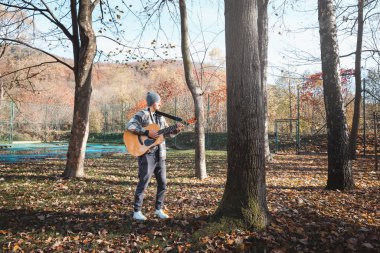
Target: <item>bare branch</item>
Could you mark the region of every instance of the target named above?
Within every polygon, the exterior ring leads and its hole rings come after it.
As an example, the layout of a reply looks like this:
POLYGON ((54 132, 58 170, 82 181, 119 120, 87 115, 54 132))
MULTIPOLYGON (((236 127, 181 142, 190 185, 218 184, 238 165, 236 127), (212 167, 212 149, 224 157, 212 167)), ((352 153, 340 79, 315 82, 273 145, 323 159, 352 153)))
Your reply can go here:
POLYGON ((65 26, 56 18, 54 14, 50 9, 48 5, 46 4, 44 0, 41 0, 41 1, 45 7, 47 12, 50 14, 51 18, 46 15, 44 16, 46 17, 53 23, 57 25, 67 37, 71 40, 73 40, 73 37, 65 26))
POLYGON ((5 38, 1 38, 0 36, 0 40, 13 42, 19 44, 26 46, 32 49, 36 50, 45 54, 53 58, 58 62, 64 65, 70 69, 73 70, 73 67, 68 64, 52 54, 43 50, 32 46, 27 43, 21 41, 5 38))
MULTIPOLYGON (((356 51, 352 52, 348 54, 339 56, 341 58, 348 57, 356 54, 356 51)), ((378 53, 380 53, 380 51, 376 50, 362 50, 362 52, 378 53)))
MULTIPOLYGON (((21 7, 18 5, 9 4, 5 3, 0 3, 0 5, 2 5, 6 7, 16 8, 17 9, 30 10, 34 11, 43 12, 47 10, 45 9, 37 8, 32 5, 33 7, 34 8, 27 7, 25 6, 21 7)), ((25 3, 28 4, 30 3, 25 3)))
MULTIPOLYGON (((119 30, 116 24, 117 24, 117 22, 111 10, 112 10, 112 9, 109 4, 108 0, 102 0, 106 2, 105 4, 108 8, 109 10, 109 14, 112 20, 112 24, 113 24, 117 32, 118 34, 119 32, 119 30)), ((102 19, 102 23, 105 25, 106 25, 103 21, 103 17, 102 19)), ((102 12, 103 14, 103 9, 102 12)))
MULTIPOLYGON (((48 64, 61 63, 57 61, 51 61, 49 62, 43 62, 35 65, 29 66, 16 70, 6 73, 2 75, 0 75, 0 79, 13 74, 17 73, 21 71, 27 70, 29 74, 29 71, 34 68, 40 67, 48 64)), ((35 75, 34 73, 32 77, 36 76, 35 75)))
POLYGON ((1 51, 0 56, 1 59, 4 55, 8 46, 8 44, 4 43, 4 45, 0 47, 1 51))
POLYGON ((98 3, 102 1, 100 0, 95 0, 91 5, 91 11, 92 13, 97 4, 100 4, 98 3))

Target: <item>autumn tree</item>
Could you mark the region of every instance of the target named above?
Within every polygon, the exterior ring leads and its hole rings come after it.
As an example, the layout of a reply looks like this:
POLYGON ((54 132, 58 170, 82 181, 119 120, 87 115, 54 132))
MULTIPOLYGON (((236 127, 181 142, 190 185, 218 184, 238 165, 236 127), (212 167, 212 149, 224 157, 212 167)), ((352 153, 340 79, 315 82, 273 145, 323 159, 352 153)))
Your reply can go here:
MULTIPOLYGON (((186 95, 190 95, 186 84, 184 78, 183 66, 182 62, 181 64, 176 64, 172 65, 166 64, 162 64, 151 70, 148 77, 154 87, 158 88, 161 97, 164 101, 169 101, 176 97, 180 97, 186 95)), ((166 108, 165 104, 167 104, 167 102, 163 105, 166 108)))
MULTIPOLYGON (((223 82, 219 83, 215 89, 208 91, 207 96, 208 94, 208 101, 209 111, 207 112, 208 124, 207 122, 208 131, 215 132, 225 132, 227 129, 226 124, 227 120, 227 116, 225 111, 227 98, 227 85, 223 82)), ((225 74, 223 71, 223 78, 225 81, 225 74)))
POLYGON ((180 13, 181 19, 181 46, 184 69, 185 75, 186 83, 188 87, 191 92, 194 102, 196 122, 195 129, 196 134, 195 157, 195 167, 196 175, 199 179, 203 179, 207 177, 206 164, 205 141, 205 126, 204 99, 203 92, 202 88, 195 81, 193 75, 193 71, 190 53, 189 44, 188 20, 187 15, 186 0, 179 0, 180 13))
MULTIPOLYGON (((48 52, 43 46, 39 47, 21 41, 16 38, 0 38, 0 41, 6 41, 23 45, 48 55, 54 60, 48 63, 56 62, 64 65, 73 71, 75 78, 75 91, 73 120, 67 156, 66 168, 63 174, 65 178, 74 177, 84 177, 84 162, 86 146, 89 130, 89 108, 92 88, 91 84, 93 60, 96 54, 96 37, 93 28, 93 24, 92 16, 94 9, 101 0, 90 1, 80 0, 78 1, 72 0, 68 3, 64 2, 29 1, 10 0, 6 1, 2 1, 0 5, 8 11, 20 10, 27 13, 27 16, 34 20, 37 26, 45 22, 49 25, 49 31, 45 32, 41 31, 40 37, 35 36, 36 41, 45 40, 45 45, 52 46, 46 41, 55 42, 59 44, 66 40, 70 41, 73 52, 73 66, 48 52)), ((48 64, 46 62, 39 64, 48 64)))
POLYGON ((215 214, 216 217, 226 216, 244 220, 245 222, 258 228, 265 228, 269 221, 269 215, 266 200, 265 165, 265 131, 264 88, 262 84, 262 77, 259 36, 258 14, 266 11, 264 5, 258 5, 256 1, 243 0, 238 2, 231 0, 225 0, 225 25, 226 47, 227 93, 228 153, 227 157, 228 163, 227 180, 222 200, 215 214))
POLYGON ((327 189, 337 189, 344 190, 354 188, 354 182, 352 172, 352 163, 349 157, 348 148, 348 131, 341 90, 341 84, 339 72, 339 50, 337 38, 337 34, 335 12, 335 7, 332 0, 318 0, 318 13, 320 37, 322 66, 323 79, 324 97, 326 114, 328 138, 328 172, 327 189))

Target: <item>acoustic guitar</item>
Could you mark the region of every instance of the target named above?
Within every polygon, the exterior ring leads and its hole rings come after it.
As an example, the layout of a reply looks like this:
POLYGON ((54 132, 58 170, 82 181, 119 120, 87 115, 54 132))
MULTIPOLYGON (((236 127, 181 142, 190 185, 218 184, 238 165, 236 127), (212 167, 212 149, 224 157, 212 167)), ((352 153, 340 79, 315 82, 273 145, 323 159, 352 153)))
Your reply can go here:
MULTIPOLYGON (((160 129, 159 125, 155 124, 151 124, 143 128, 150 131, 153 130, 157 131, 159 135, 157 139, 153 139, 147 136, 143 135, 138 135, 127 130, 124 131, 123 137, 124 143, 129 153, 134 156, 140 156, 147 152, 150 148, 160 144, 164 141, 164 135, 171 133, 177 129, 177 125, 173 125, 163 129, 160 129)), ((180 123, 182 123, 185 125, 193 124, 196 120, 194 118, 180 123)))

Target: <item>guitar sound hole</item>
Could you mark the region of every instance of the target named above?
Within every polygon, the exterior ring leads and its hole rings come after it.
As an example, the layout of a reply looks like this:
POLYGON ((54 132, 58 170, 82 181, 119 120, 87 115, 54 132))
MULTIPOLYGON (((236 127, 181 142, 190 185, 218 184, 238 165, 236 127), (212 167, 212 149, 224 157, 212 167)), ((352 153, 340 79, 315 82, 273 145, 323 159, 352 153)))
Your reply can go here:
POLYGON ((145 146, 149 146, 153 144, 155 141, 156 140, 152 139, 149 138, 145 140, 144 143, 145 146))

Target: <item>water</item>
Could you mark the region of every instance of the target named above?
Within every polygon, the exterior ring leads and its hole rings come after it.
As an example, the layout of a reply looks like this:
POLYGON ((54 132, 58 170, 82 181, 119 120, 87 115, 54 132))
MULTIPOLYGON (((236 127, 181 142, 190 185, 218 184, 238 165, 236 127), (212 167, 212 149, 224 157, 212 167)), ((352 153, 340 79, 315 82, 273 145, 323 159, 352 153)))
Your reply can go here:
MULTIPOLYGON (((12 144, 10 148, 0 149, 0 162, 5 163, 13 163, 24 162, 28 160, 51 159, 66 159, 68 144, 66 143, 24 143, 16 144, 12 144)), ((119 153, 122 154, 126 154, 127 153, 126 149, 124 145, 93 144, 87 144, 86 153, 86 158, 94 158, 101 157, 102 155, 119 153)))

